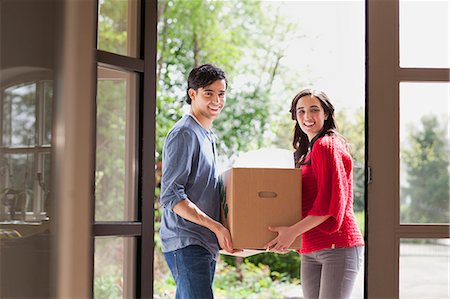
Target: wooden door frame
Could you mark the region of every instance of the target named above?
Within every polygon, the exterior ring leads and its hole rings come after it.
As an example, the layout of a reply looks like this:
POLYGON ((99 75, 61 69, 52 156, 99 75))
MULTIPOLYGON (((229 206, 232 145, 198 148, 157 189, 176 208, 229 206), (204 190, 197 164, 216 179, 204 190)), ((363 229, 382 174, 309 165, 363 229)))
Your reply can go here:
POLYGON ((399 90, 400 82, 450 82, 449 69, 417 68, 401 68, 399 61, 399 0, 388 0, 372 1, 366 0, 366 153, 366 164, 368 168, 366 179, 366 232, 367 240, 366 257, 365 298, 399 298, 399 256, 400 238, 449 238, 449 225, 415 225, 400 224, 400 183, 399 179, 400 169, 399 116, 400 112, 399 99, 399 90))

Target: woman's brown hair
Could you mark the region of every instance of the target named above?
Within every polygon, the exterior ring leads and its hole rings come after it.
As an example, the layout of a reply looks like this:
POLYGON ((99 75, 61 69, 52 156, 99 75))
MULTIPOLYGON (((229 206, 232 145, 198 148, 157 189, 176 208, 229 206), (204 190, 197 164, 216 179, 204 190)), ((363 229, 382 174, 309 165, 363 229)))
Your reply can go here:
MULTIPOLYGON (((335 132, 336 126, 334 118, 334 107, 325 93, 321 91, 310 89, 303 89, 292 100, 290 111, 292 120, 295 120, 294 134, 292 144, 295 150, 294 155, 295 163, 296 167, 300 167, 300 165, 305 164, 305 159, 306 155, 312 148, 315 141, 321 137, 328 134, 334 134, 335 132), (324 123, 323 129, 311 140, 309 140, 305 132, 302 131, 297 121, 297 116, 296 109, 298 101, 305 96, 314 96, 319 100, 324 111, 328 116, 324 123)), ((309 165, 311 161, 306 161, 309 165)))

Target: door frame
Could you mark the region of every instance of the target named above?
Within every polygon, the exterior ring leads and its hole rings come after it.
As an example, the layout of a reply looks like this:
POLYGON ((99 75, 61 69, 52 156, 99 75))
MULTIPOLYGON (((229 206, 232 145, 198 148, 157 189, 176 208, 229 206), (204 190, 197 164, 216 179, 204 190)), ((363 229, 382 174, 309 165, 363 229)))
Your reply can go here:
POLYGON ((427 68, 401 68, 399 61, 399 0, 392 0, 372 1, 366 0, 366 145, 366 229, 367 235, 365 286, 365 298, 399 298, 399 262, 400 238, 449 238, 450 226, 445 224, 400 224, 400 167, 399 116, 400 112, 399 99, 399 90, 400 82, 450 82, 449 69, 427 68))

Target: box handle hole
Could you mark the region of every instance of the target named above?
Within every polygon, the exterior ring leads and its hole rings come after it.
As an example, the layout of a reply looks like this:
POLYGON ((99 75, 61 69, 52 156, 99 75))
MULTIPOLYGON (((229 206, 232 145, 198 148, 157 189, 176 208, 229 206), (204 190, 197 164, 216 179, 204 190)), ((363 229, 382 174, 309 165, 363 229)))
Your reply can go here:
POLYGON ((257 193, 260 198, 275 198, 277 197, 277 193, 276 192, 266 191, 261 191, 257 193))

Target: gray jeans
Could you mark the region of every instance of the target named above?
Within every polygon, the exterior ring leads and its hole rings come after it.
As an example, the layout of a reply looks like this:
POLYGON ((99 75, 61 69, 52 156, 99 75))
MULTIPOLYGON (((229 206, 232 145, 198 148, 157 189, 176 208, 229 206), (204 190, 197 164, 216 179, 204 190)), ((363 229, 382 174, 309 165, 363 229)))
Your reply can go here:
POLYGON ((361 267, 363 258, 363 245, 356 247, 327 249, 301 255, 301 280, 303 291, 304 299, 341 299, 350 298, 356 278, 361 267))

